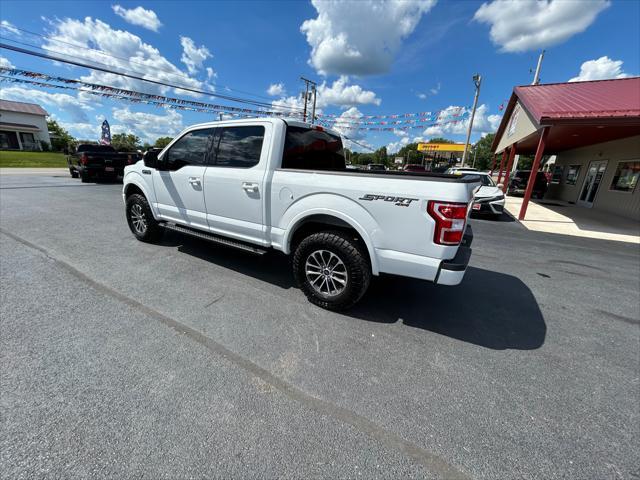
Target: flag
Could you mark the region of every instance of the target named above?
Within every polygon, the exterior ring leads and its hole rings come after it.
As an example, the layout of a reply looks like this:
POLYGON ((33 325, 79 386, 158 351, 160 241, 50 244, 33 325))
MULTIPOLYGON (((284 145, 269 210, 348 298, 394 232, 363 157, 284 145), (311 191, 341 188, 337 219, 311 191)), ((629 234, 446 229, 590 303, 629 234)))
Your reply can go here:
POLYGON ((102 124, 101 129, 101 135, 100 144, 105 145, 110 145, 111 143, 111 138, 110 127, 108 121, 105 119, 102 124))

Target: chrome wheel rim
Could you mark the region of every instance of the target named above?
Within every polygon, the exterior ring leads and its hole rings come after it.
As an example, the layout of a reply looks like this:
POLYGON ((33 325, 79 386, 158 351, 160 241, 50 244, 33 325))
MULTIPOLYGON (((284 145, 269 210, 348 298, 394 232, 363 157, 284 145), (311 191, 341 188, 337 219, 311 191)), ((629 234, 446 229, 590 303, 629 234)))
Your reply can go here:
POLYGON ((327 250, 317 250, 309 254, 305 263, 305 269, 306 277, 310 285, 316 292, 325 297, 334 297, 343 293, 347 286, 348 280, 348 274, 346 266, 342 260, 335 254, 327 250))
POLYGON ((136 233, 143 235, 147 228, 147 222, 145 214, 141 206, 137 203, 131 206, 130 213, 131 222, 136 233))

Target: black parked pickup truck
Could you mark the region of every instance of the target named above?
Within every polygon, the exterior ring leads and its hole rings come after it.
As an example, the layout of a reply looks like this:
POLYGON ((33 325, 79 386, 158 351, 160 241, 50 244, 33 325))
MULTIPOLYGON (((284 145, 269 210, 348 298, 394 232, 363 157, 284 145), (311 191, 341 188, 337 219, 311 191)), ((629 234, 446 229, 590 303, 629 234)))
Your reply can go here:
POLYGON ((71 176, 74 178, 80 177, 82 182, 88 182, 91 178, 110 179, 115 179, 119 176, 123 175, 124 167, 129 164, 133 163, 138 160, 132 156, 136 154, 122 153, 118 152, 112 147, 108 145, 80 144, 77 148, 75 153, 68 155, 67 160, 71 176))

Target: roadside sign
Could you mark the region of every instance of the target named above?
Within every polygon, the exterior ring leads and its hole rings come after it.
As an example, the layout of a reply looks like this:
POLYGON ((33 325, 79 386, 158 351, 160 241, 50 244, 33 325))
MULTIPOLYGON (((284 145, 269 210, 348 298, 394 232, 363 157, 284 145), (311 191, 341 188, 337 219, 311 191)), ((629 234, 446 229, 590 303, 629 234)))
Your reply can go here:
POLYGON ((427 152, 431 152, 435 151, 442 152, 464 152, 465 144, 459 144, 455 143, 451 144, 447 143, 419 143, 417 149, 418 151, 427 152))

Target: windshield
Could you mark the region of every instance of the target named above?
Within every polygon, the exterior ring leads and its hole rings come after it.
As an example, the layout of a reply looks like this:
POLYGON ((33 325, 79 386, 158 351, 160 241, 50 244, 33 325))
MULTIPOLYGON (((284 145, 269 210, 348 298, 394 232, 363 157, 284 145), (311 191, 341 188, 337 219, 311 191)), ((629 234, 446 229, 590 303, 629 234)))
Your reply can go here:
POLYGON ((282 163, 282 168, 324 170, 345 170, 345 160, 341 138, 323 131, 308 128, 288 126, 286 134, 282 163))
POLYGON ((490 186, 492 187, 496 185, 492 178, 488 175, 479 175, 479 176, 482 186, 490 186))

